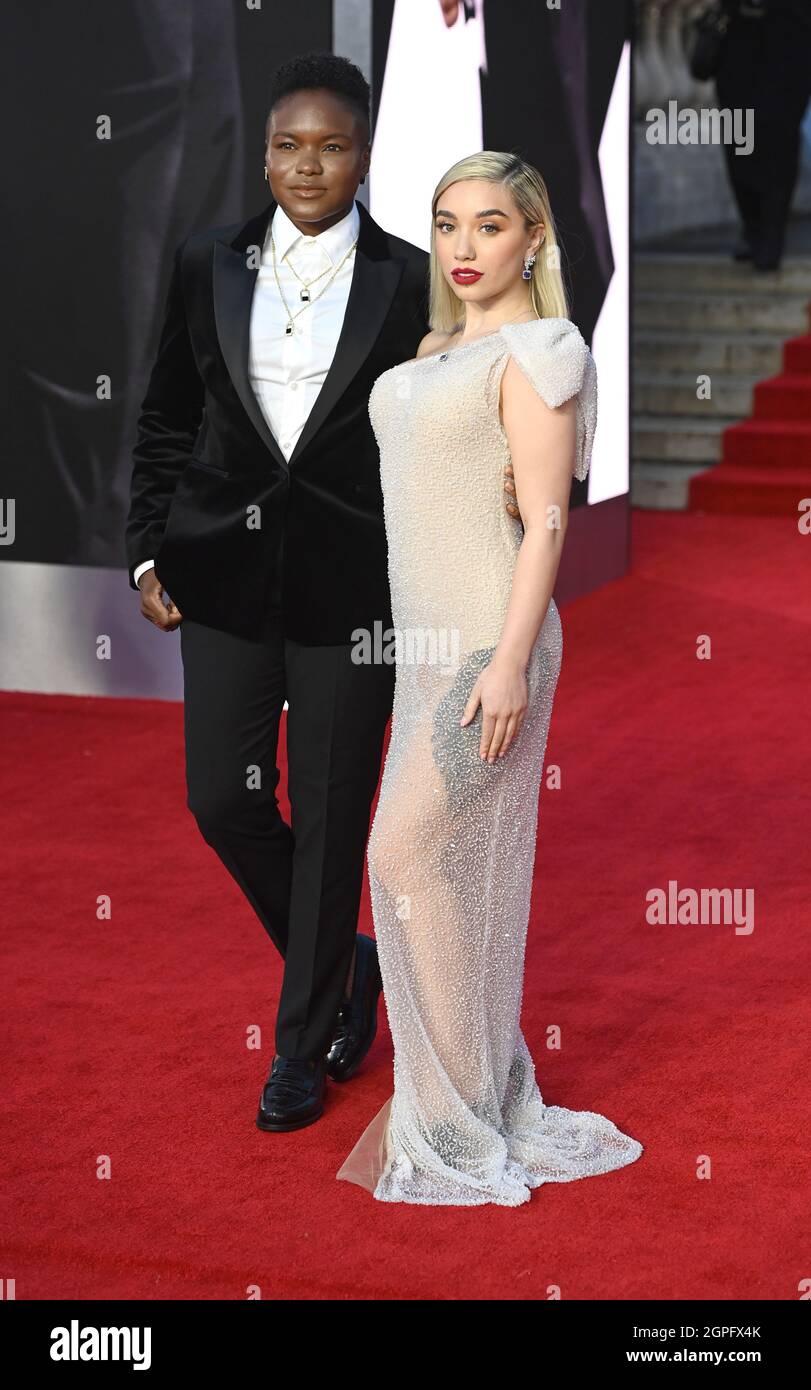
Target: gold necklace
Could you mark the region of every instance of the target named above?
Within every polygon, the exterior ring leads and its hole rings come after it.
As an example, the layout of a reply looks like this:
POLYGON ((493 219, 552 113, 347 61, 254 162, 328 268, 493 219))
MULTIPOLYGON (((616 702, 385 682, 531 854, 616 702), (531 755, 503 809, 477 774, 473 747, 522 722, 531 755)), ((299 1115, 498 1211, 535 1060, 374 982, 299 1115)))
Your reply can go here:
POLYGON ((325 275, 329 273, 329 267, 307 282, 299 275, 291 261, 288 259, 288 268, 299 282, 304 287, 300 292, 300 300, 305 301, 310 301, 309 288, 325 275))
POLYGON ((335 268, 331 276, 315 299, 308 298, 296 314, 292 314, 283 292, 278 274, 274 240, 271 233, 271 240, 272 260, 275 278, 280 297, 288 317, 284 332, 286 336, 290 336, 294 331, 294 320, 307 308, 318 300, 330 285, 347 259, 356 247, 358 238, 353 242, 340 262, 335 268))

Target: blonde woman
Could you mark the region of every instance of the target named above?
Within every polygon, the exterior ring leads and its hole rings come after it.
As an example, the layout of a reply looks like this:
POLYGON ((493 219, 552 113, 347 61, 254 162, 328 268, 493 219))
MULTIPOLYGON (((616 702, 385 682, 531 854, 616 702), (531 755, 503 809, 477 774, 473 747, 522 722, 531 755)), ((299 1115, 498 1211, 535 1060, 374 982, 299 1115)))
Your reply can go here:
POLYGON ((370 887, 381 974, 394 1047, 394 1092, 362 1134, 336 1176, 366 1187, 381 1201, 449 1205, 520 1205, 543 1182, 564 1182, 614 1169, 637 1159, 643 1147, 600 1114, 544 1105, 519 1023, 542 765, 562 652, 561 622, 552 594, 565 536, 571 477, 585 478, 596 424, 597 394, 594 359, 568 315, 553 219, 544 182, 538 171, 513 154, 485 151, 459 161, 441 178, 432 201, 430 326, 415 358, 378 376, 368 404, 379 446, 394 623, 398 641, 392 732, 368 847, 370 887))

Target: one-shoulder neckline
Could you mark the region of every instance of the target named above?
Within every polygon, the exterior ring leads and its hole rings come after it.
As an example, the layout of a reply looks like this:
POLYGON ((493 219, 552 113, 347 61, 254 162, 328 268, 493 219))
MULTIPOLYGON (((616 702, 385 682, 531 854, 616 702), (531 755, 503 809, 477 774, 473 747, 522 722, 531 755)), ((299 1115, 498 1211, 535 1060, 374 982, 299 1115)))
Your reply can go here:
POLYGON ((455 348, 448 350, 444 349, 440 352, 427 354, 408 360, 400 365, 404 366, 443 357, 447 357, 499 336, 506 327, 522 328, 530 325, 549 321, 549 317, 536 317, 535 319, 514 323, 506 323, 489 333, 480 336, 455 348))

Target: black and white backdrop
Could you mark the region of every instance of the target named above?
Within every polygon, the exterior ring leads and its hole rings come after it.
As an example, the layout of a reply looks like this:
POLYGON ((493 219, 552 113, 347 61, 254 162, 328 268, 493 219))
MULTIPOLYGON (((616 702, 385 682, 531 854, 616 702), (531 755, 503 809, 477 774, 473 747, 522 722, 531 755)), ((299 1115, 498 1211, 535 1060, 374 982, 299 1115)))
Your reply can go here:
POLYGON ((567 552, 556 594, 564 598, 624 571, 627 558, 630 11, 626 0, 476 0, 449 30, 436 0, 119 0, 38 0, 5 13, 7 161, 5 166, 7 402, 2 497, 0 620, 3 688, 178 698, 181 689, 178 643, 142 620, 126 575, 123 541, 135 424, 157 341, 174 246, 193 229, 244 219, 267 203, 261 163, 270 71, 299 52, 331 48, 358 63, 372 84, 375 127, 370 178, 359 192, 379 223, 427 248, 432 189, 447 166, 477 148, 515 149, 539 168, 547 181, 561 241, 574 318, 595 353, 600 387, 600 418, 590 478, 575 485, 567 552), (99 660, 99 637, 104 634, 116 659, 99 660))

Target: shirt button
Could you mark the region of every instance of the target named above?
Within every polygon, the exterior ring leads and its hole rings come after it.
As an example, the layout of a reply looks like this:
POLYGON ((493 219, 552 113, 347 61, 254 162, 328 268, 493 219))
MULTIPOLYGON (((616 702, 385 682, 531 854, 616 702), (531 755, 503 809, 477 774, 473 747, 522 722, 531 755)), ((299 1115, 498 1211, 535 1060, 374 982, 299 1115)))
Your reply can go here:
POLYGON ((292 390, 297 389, 299 383, 295 382, 291 382, 293 383, 290 383, 290 389, 292 390))

